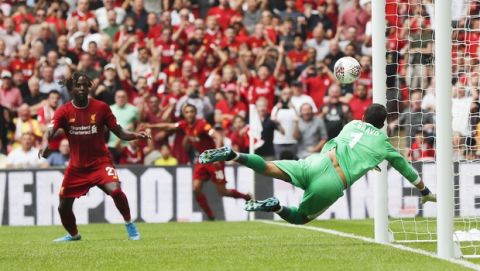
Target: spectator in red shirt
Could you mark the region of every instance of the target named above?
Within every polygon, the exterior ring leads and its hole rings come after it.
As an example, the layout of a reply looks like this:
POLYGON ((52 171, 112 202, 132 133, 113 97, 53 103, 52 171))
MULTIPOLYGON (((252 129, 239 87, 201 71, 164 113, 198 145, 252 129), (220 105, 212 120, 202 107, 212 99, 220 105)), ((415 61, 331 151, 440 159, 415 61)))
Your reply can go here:
POLYGON ((310 95, 314 101, 317 108, 321 108, 324 103, 324 98, 327 92, 327 90, 330 86, 335 80, 334 76, 328 67, 321 62, 316 62, 319 63, 315 66, 311 66, 306 69, 303 74, 306 94, 310 95))
POLYGON ((232 124, 233 122, 233 131, 229 136, 231 140, 232 148, 233 150, 242 152, 247 153, 249 152, 249 137, 248 132, 249 128, 246 123, 245 118, 239 115, 238 115, 233 118, 232 124))
POLYGON ((28 80, 34 73, 36 67, 36 63, 35 59, 29 57, 29 49, 27 45, 22 45, 17 48, 18 53, 17 54, 17 58, 13 59, 10 64, 10 71, 13 72, 20 70, 24 76, 25 80, 28 80))
MULTIPOLYGON (((303 37, 299 34, 298 34, 294 36, 293 46, 294 46, 292 50, 290 50, 287 54, 288 57, 292 63, 295 69, 299 69, 307 60, 308 55, 306 50, 304 48, 304 42, 303 37)), ((298 74, 302 70, 297 70, 298 74)))
POLYGON ((20 90, 13 86, 12 80, 12 76, 11 72, 7 71, 2 71, 1 74, 2 82, 0 88, 0 105, 3 106, 12 111, 16 111, 19 106, 23 103, 23 101, 20 90))
POLYGON ((435 159, 435 151, 433 147, 428 141, 424 139, 423 131, 424 130, 420 129, 416 131, 415 135, 414 140, 408 153, 408 155, 409 159, 413 162, 418 161, 434 161, 435 159))
POLYGON ((352 98, 349 103, 350 109, 351 109, 352 117, 355 120, 362 120, 364 112, 368 107, 368 106, 372 104, 372 99, 368 98, 366 86, 362 84, 357 84, 355 88, 354 94, 352 98))
POLYGON ((143 149, 139 147, 138 140, 133 140, 128 142, 126 146, 122 148, 120 158, 119 164, 132 164, 143 165, 144 159, 144 154, 142 150, 143 149))
POLYGON ((77 5, 77 9, 71 14, 71 18, 75 18, 79 20, 77 21, 86 21, 90 19, 95 19, 95 14, 89 10, 89 1, 87 0, 78 0, 77 5))
MULTIPOLYGON (((172 112, 174 108, 174 104, 169 103, 164 107, 161 106, 158 96, 153 95, 148 98, 146 110, 143 112, 143 116, 141 117, 141 121, 146 124, 155 124, 168 122, 171 120, 172 112)), ((158 130, 152 127, 151 131, 151 135, 154 146, 155 149, 159 149, 163 144, 168 144, 168 138, 169 134, 167 132, 158 130)))
POLYGON ((228 0, 219 0, 219 5, 216 7, 210 8, 208 12, 207 16, 213 16, 217 17, 217 19, 218 23, 222 30, 225 30, 230 24, 233 17, 238 16, 238 14, 235 10, 230 8, 228 0))
POLYGON ((345 35, 345 31, 351 26, 354 26, 357 30, 357 42, 363 42, 364 38, 365 29, 366 23, 370 20, 370 16, 368 15, 367 11, 362 8, 358 0, 351 0, 351 6, 343 11, 338 22, 338 31, 341 38, 345 35))
POLYGON ((242 102, 238 100, 237 91, 235 85, 228 85, 225 91, 225 99, 220 100, 216 105, 215 112, 215 122, 220 123, 223 127, 225 129, 229 130, 232 124, 232 120, 237 116, 242 116, 240 117, 246 118, 247 112, 247 106, 242 102))

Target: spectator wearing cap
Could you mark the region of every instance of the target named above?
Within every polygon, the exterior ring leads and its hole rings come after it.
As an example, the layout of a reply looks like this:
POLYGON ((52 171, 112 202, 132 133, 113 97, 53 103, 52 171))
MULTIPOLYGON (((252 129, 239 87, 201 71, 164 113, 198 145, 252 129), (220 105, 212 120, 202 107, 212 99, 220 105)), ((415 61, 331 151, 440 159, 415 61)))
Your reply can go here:
POLYGON ((99 29, 103 30, 111 26, 112 24, 109 17, 110 17, 109 13, 110 13, 114 14, 113 19, 113 24, 114 24, 118 25, 122 23, 126 15, 126 14, 125 10, 119 7, 115 7, 114 4, 115 0, 103 0, 103 7, 101 7, 95 10, 95 15, 97 22, 98 20, 99 29))
POLYGON ((297 113, 300 113, 300 109, 303 104, 309 104, 315 114, 319 111, 318 110, 311 96, 305 94, 304 92, 303 85, 300 81, 295 81, 291 83, 291 88, 293 92, 293 96, 291 97, 291 101, 297 113))
POLYGON ((48 156, 47 160, 50 166, 56 166, 63 167, 67 166, 70 158, 70 154, 69 143, 67 139, 63 138, 60 142, 58 150, 53 152, 48 156))
POLYGON ((328 138, 327 131, 325 124, 322 118, 314 115, 313 109, 311 105, 307 103, 301 105, 299 113, 300 117, 298 121, 295 123, 294 132, 294 137, 298 142, 298 149, 297 156, 302 159, 303 159, 310 155, 310 154, 320 152, 323 146, 327 141, 328 138))
POLYGON ((56 90, 60 92, 62 99, 62 104, 68 102, 70 98, 70 96, 67 89, 63 86, 59 84, 59 82, 54 80, 54 70, 51 66, 45 65, 43 65, 41 69, 41 79, 39 83, 40 85, 40 92, 46 95, 52 90, 56 90))
POLYGON ((5 70, 0 73, 2 79, 0 87, 0 105, 1 105, 12 111, 16 111, 18 107, 22 104, 23 100, 19 89, 13 86, 12 75, 10 71, 5 70))
POLYGON ((38 149, 34 147, 34 136, 29 133, 25 133, 21 135, 20 143, 21 141, 21 147, 15 149, 10 152, 7 157, 7 168, 33 168, 40 167, 41 165, 46 163, 45 159, 38 159, 38 149))
POLYGON ((14 20, 8 17, 4 19, 3 24, 3 30, 0 30, 0 38, 4 41, 6 46, 5 50, 5 54, 8 56, 12 55, 21 44, 22 46, 22 38, 19 33, 15 32, 15 25, 14 20))
POLYGON ((357 120, 362 120, 363 118, 364 113, 368 107, 372 104, 372 100, 368 97, 367 89, 365 85, 361 84, 356 84, 355 89, 353 96, 349 102, 349 106, 352 112, 352 119, 357 120))
POLYGON ((117 76, 117 72, 115 64, 111 63, 104 66, 103 75, 104 78, 97 87, 95 91, 95 98, 100 100, 110 105, 115 104, 115 94, 117 90, 121 89, 121 84, 117 76))
POLYGON ((324 29, 322 25, 319 25, 313 29, 312 38, 307 40, 304 45, 309 48, 313 48, 316 49, 316 60, 319 61, 323 60, 328 54, 329 52, 329 42, 325 37, 325 33, 324 29))
POLYGON ((78 62, 81 54, 82 55, 84 52, 82 48, 83 43, 84 41, 85 35, 86 34, 81 31, 77 31, 71 36, 70 37, 68 43, 69 41, 69 47, 73 48, 72 49, 71 52, 73 52, 77 57, 78 62))
POLYGON ((215 122, 221 124, 223 128, 229 130, 233 120, 236 116, 240 116, 246 119, 247 111, 247 106, 242 102, 238 98, 236 86, 233 84, 229 84, 225 89, 225 99, 220 100, 215 107, 215 122))

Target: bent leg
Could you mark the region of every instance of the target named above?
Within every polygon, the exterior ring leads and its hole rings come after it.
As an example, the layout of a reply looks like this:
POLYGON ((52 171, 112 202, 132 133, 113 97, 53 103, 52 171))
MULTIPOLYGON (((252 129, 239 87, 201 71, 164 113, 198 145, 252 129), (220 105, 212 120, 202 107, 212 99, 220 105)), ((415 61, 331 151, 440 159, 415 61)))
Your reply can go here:
POLYGON ((305 214, 298 210, 300 209, 296 207, 289 207, 283 206, 277 213, 281 218, 288 222, 292 224, 305 224, 311 221, 314 218, 310 218, 305 214))
POLYGON ((198 204, 205 213, 210 220, 214 220, 214 215, 208 203, 207 199, 205 195, 202 191, 203 187, 203 181, 196 178, 193 182, 193 191, 195 196, 195 200, 196 200, 198 204))
POLYGON ((117 208, 123 217, 126 223, 131 222, 131 214, 128 200, 125 194, 121 189, 120 184, 119 182, 110 182, 103 185, 100 185, 99 188, 101 189, 107 194, 111 196, 117 208))
POLYGON ((242 193, 235 189, 227 189, 225 185, 225 183, 215 183, 216 189, 219 195, 227 197, 237 198, 241 198, 247 201, 251 199, 251 195, 247 194, 242 193))
POLYGON ((239 153, 238 157, 235 161, 252 169, 256 172, 266 176, 271 177, 282 180, 287 182, 291 182, 291 179, 289 175, 283 171, 276 165, 271 161, 266 161, 260 156, 255 154, 251 154, 239 153))
POLYGON ((72 237, 77 235, 78 233, 75 216, 73 212, 73 205, 75 198, 60 198, 59 203, 58 209, 60 216, 62 224, 66 230, 72 237))

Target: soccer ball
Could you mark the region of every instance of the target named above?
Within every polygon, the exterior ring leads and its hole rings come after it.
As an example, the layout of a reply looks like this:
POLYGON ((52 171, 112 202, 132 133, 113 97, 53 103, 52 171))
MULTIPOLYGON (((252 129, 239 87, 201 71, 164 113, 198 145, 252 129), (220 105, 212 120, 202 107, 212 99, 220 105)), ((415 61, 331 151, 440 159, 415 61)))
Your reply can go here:
POLYGON ((360 72, 361 67, 359 63, 355 58, 351 57, 345 57, 341 58, 335 63, 334 68, 334 74, 338 81, 342 84, 348 84, 352 83, 356 80, 358 79, 360 72))

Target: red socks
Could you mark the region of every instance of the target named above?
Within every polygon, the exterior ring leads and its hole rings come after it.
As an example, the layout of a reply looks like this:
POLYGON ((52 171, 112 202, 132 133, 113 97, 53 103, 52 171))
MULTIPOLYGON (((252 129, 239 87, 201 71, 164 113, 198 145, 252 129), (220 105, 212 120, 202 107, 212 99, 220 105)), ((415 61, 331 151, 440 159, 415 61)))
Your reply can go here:
POLYGON ((236 198, 242 198, 246 200, 247 201, 251 199, 251 196, 247 194, 244 194, 238 191, 239 190, 232 189, 228 189, 227 192, 228 192, 226 196, 236 198))
POLYGON ((123 191, 119 188, 113 191, 112 191, 110 195, 114 201, 114 203, 126 222, 130 221, 131 220, 131 216, 130 211, 128 200, 126 196, 123 191))
POLYGON ((209 206, 206 196, 205 197, 204 193, 200 193, 196 196, 196 200, 199 205, 207 215, 209 218, 213 218, 214 216, 213 212, 212 211, 209 206))
POLYGON ((74 236, 78 234, 78 233, 75 216, 72 210, 67 210, 69 211, 61 211, 59 212, 62 224, 67 231, 71 236, 74 236))

